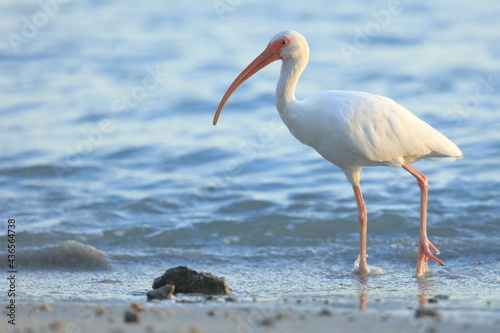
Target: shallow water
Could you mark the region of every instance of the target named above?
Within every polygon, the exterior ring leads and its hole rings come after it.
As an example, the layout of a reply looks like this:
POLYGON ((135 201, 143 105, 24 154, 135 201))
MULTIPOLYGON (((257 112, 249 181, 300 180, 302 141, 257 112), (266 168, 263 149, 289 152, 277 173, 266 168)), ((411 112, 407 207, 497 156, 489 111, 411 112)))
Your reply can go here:
POLYGON ((127 1, 61 3, 50 11, 35 3, 2 2, 1 9, 8 17, 0 23, 4 37, 0 43, 1 90, 0 95, 0 211, 4 221, 0 245, 7 248, 7 218, 16 219, 19 298, 141 300, 153 279, 169 267, 181 265, 226 276, 236 295, 270 297, 274 295, 343 296, 356 305, 358 290, 398 290, 400 297, 417 301, 416 294, 452 294, 469 299, 461 303, 478 309, 487 301, 499 298, 500 255, 498 251, 500 224, 498 158, 500 151, 500 93, 499 4, 493 0, 458 4, 452 1, 425 4, 401 1, 395 10, 385 1, 334 4, 325 0, 305 3, 233 2, 176 2, 137 4, 127 1), (326 89, 362 90, 391 97, 452 139, 462 149, 465 158, 451 163, 444 161, 421 161, 414 166, 430 178, 429 237, 440 250, 445 267, 431 263, 432 276, 424 289, 413 279, 418 225, 419 190, 413 178, 402 170, 381 167, 364 169, 362 185, 369 214, 368 263, 386 269, 387 275, 374 277, 362 288, 351 270, 359 246, 356 207, 350 186, 340 170, 322 159, 311 149, 296 142, 279 119, 274 108, 274 89, 280 65, 271 65, 242 86, 227 105, 216 128, 210 124, 221 95, 239 72, 260 52, 275 33, 285 29, 299 30, 309 41, 311 60, 297 87, 298 98, 326 89), (477 307, 470 299, 478 295, 477 307))

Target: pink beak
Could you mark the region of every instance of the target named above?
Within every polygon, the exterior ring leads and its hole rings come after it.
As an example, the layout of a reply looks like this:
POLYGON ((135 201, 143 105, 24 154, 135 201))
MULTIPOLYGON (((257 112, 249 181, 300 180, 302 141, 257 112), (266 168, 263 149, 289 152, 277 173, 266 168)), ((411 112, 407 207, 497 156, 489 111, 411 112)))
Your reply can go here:
POLYGON ((281 49, 278 43, 272 41, 262 53, 243 70, 233 82, 228 89, 221 100, 221 101, 214 116, 213 123, 214 127, 216 125, 221 112, 225 104, 229 98, 238 87, 244 82, 260 70, 269 64, 277 60, 282 59, 281 54, 281 49))

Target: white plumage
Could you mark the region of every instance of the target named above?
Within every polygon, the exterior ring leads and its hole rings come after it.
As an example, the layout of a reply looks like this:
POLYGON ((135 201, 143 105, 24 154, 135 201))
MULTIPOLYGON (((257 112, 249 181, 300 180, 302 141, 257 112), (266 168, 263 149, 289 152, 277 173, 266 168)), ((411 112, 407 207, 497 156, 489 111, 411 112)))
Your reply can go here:
POLYGON ((286 31, 275 35, 264 51, 238 76, 222 98, 214 118, 215 125, 222 109, 231 94, 248 78, 273 61, 282 60, 281 74, 276 90, 276 106, 283 121, 294 136, 301 142, 312 147, 327 160, 341 168, 353 186, 358 206, 358 216, 361 224, 359 265, 357 271, 361 274, 368 274, 370 270, 366 263, 366 210, 359 185, 361 166, 380 166, 403 167, 415 176, 421 189, 421 212, 419 242, 419 254, 416 276, 427 273, 427 262, 429 258, 443 265, 441 261, 431 254, 429 248, 438 253, 437 249, 428 241, 426 230, 427 178, 409 165, 423 158, 440 157, 449 157, 462 158, 462 153, 456 145, 429 125, 389 98, 363 92, 330 90, 319 92, 299 101, 295 97, 295 87, 301 74, 308 62, 309 50, 305 37, 294 31, 286 31))
POLYGON ((362 92, 350 91, 324 91, 310 96, 302 101, 294 101, 280 111, 280 115, 292 134, 301 142, 312 147, 326 159, 343 169, 347 176, 352 182, 349 170, 355 173, 362 166, 384 166, 401 167, 405 161, 410 164, 423 158, 438 157, 461 157, 461 152, 457 146, 429 125, 389 98, 362 92))

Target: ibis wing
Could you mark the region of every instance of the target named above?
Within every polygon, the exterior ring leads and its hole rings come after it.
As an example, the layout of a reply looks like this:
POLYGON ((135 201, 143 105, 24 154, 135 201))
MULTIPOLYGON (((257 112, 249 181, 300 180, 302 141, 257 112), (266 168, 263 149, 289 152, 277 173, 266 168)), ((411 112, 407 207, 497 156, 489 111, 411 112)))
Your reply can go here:
MULTIPOLYGON (((320 132, 329 134, 318 137, 311 145, 323 156, 338 165, 346 161, 353 165, 384 165, 399 166, 404 162, 412 163, 422 158, 435 157, 461 157, 461 152, 455 144, 429 125, 389 98, 361 92, 337 91, 327 91, 313 96, 307 103, 317 105, 314 118, 320 118, 322 128, 320 132)), ((313 132, 310 136, 315 137, 313 132)))

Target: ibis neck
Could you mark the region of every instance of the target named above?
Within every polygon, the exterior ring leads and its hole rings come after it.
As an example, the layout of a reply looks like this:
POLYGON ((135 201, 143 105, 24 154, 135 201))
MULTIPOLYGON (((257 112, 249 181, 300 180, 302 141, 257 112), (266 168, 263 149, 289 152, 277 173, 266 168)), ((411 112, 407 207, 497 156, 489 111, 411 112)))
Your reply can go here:
POLYGON ((286 112, 290 105, 296 102, 295 93, 295 88, 300 76, 304 69, 307 63, 307 59, 299 58, 288 58, 283 60, 282 64, 280 77, 277 85, 276 92, 276 106, 281 115, 286 112))

